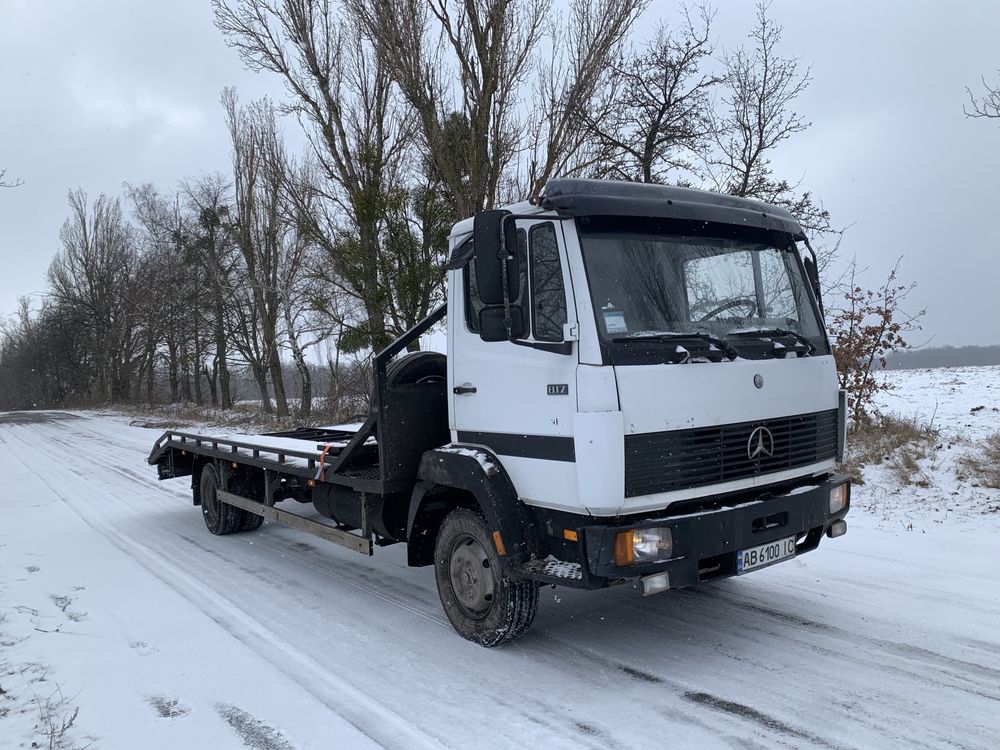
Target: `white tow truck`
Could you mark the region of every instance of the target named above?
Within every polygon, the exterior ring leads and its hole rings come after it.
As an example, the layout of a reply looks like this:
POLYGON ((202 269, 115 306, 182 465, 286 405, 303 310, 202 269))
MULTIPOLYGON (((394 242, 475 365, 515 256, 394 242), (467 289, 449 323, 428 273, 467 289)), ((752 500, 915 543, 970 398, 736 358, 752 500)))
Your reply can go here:
POLYGON ((850 481, 834 472, 846 440, 845 403, 823 324, 816 260, 801 227, 787 211, 757 202, 696 190, 611 181, 556 179, 530 201, 479 214, 456 225, 449 238, 448 302, 375 357, 375 385, 370 416, 356 428, 308 428, 233 440, 168 430, 158 439, 149 457, 161 479, 188 476, 210 532, 222 534, 258 529, 264 518, 288 524, 369 555, 379 546, 405 542, 410 566, 433 565, 444 611, 460 635, 488 647, 523 635, 535 617, 541 583, 592 589, 632 582, 646 595, 756 570, 817 548, 822 538, 846 534, 850 481), (403 350, 447 317, 447 355, 403 350), (287 510, 289 502, 310 503, 327 522, 287 510))

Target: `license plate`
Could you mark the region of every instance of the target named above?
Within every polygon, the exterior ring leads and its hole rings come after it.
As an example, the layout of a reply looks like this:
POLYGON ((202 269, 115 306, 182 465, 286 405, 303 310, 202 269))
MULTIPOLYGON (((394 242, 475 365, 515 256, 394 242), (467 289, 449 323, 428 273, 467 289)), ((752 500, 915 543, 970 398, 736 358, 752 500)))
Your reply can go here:
POLYGON ((737 552, 737 562, 736 569, 738 575, 763 567, 794 556, 796 551, 796 538, 794 536, 743 550, 737 552))

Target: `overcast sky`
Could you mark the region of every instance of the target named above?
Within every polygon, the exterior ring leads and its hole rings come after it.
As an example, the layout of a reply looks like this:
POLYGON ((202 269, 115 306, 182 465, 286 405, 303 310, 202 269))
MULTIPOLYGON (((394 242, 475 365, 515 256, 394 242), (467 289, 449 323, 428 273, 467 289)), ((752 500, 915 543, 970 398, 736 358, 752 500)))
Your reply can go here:
MULTIPOLYGON (((964 118, 965 85, 977 85, 983 73, 996 80, 1000 59, 1000 3, 990 0, 945 3, 883 0, 803 2, 775 0, 770 15, 785 27, 784 54, 800 56, 812 66, 813 82, 797 106, 813 127, 784 145, 775 160, 778 173, 820 196, 838 226, 850 225, 841 253, 870 268, 873 281, 903 255, 902 277, 920 284, 906 304, 911 308, 928 307, 924 332, 914 343, 1000 344, 1000 209, 1000 122, 964 118)), ((245 71, 214 28, 208 1, 137 2, 133 0, 0 0, 0 167, 25 184, 0 193, 0 315, 12 313, 19 295, 44 291, 46 266, 59 247, 58 231, 67 213, 66 191, 80 186, 90 194, 119 194, 123 183, 152 182, 167 190, 183 178, 228 169, 229 150, 218 97, 223 86, 235 85, 243 101, 263 95, 284 96, 278 80, 245 71)), ((721 46, 739 46, 753 21, 751 2, 719 2, 716 28, 721 46)), ((674 2, 654 1, 643 27, 649 29, 656 18, 676 15, 674 2)))

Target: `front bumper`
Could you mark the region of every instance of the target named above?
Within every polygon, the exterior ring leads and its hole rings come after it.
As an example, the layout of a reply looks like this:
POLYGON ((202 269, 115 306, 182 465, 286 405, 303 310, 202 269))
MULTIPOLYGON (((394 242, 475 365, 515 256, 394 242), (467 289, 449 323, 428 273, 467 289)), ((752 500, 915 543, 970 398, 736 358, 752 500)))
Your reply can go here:
POLYGON ((637 520, 620 519, 614 524, 587 525, 578 529, 579 548, 582 576, 576 585, 586 588, 600 588, 620 581, 668 572, 670 588, 690 587, 704 581, 737 574, 737 551, 796 536, 796 555, 815 549, 834 523, 843 519, 850 509, 849 479, 845 476, 833 475, 785 494, 691 514, 646 516, 637 520), (621 531, 649 527, 668 527, 672 530, 673 548, 669 559, 620 567, 615 564, 615 537, 621 531), (830 490, 841 484, 848 484, 847 504, 833 515, 829 511, 830 490))

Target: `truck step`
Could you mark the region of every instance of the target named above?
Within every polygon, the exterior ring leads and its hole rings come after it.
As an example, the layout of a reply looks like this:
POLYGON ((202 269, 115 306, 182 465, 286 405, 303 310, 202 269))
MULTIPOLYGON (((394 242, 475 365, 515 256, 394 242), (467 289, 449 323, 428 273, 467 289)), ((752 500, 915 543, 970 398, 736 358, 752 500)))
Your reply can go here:
POLYGON ((573 580, 581 580, 583 576, 582 567, 580 563, 560 560, 551 555, 544 559, 531 560, 520 566, 519 570, 525 577, 547 583, 558 583, 573 580))

